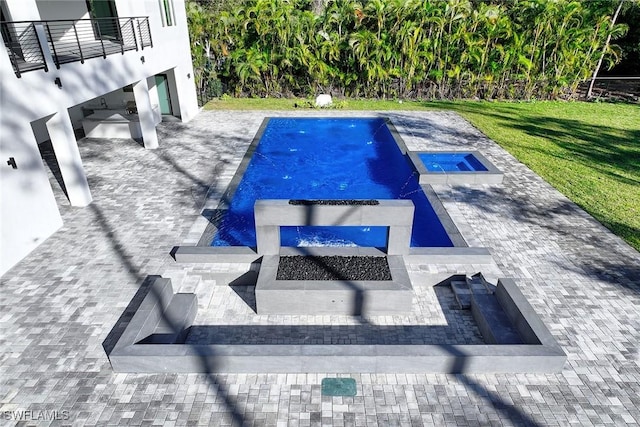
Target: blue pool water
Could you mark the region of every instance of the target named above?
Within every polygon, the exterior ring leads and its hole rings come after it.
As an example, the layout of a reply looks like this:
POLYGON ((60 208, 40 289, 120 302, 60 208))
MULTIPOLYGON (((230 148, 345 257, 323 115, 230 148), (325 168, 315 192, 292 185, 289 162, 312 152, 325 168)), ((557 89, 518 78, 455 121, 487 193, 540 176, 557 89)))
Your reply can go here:
POLYGON ((433 172, 445 172, 468 171, 487 171, 487 169, 472 153, 420 153, 419 157, 422 162, 428 171, 433 172))
MULTIPOLYGON (((271 118, 268 123, 238 186, 231 199, 229 209, 222 220, 211 246, 256 246, 255 227, 253 207, 257 199, 409 199, 414 202, 415 212, 411 245, 417 247, 448 247, 453 245, 418 183, 418 176, 395 142, 383 119, 301 118, 271 118)), ((353 246, 386 247, 387 227, 281 227, 281 246, 353 246)))

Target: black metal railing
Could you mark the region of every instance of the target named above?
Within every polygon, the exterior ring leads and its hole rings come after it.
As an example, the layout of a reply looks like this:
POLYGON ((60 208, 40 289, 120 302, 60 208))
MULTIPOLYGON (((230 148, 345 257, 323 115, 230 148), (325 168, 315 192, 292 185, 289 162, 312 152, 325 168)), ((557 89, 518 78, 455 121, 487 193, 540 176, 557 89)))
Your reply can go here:
POLYGON ((2 35, 17 76, 20 77, 22 72, 38 69, 48 70, 36 27, 41 26, 53 60, 57 68, 62 64, 74 62, 83 62, 88 59, 99 57, 105 58, 109 55, 119 53, 123 54, 127 51, 144 49, 146 47, 153 47, 149 21, 149 17, 109 18, 86 19, 76 20, 56 20, 25 22, 2 22, 2 35))
POLYGON ((142 49, 146 47, 153 47, 153 45, 150 28, 149 19, 148 17, 135 18, 138 31, 138 39, 142 49))
POLYGON ((35 27, 33 22, 15 22, 1 21, 0 26, 2 33, 2 37, 15 73, 19 78, 23 72, 42 69, 48 72, 48 69, 36 31, 35 27))
POLYGON ((50 21, 43 21, 49 46, 55 64, 59 68, 61 64, 79 61, 83 63, 87 59, 119 53, 123 54, 127 51, 143 49, 147 46, 151 46, 151 37, 148 17, 127 17, 125 18, 103 18, 68 21, 64 20, 50 21))

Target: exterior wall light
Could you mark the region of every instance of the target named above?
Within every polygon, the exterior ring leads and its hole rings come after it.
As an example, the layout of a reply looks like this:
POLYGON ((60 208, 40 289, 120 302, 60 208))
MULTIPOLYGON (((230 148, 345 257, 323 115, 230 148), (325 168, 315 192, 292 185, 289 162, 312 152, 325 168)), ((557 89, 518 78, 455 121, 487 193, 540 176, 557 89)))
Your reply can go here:
POLYGON ((58 77, 57 76, 54 80, 54 82, 58 87, 59 88, 61 89, 62 87, 61 79, 58 77))
POLYGON ((141 56, 140 59, 143 65, 145 62, 145 57, 143 56, 141 56))

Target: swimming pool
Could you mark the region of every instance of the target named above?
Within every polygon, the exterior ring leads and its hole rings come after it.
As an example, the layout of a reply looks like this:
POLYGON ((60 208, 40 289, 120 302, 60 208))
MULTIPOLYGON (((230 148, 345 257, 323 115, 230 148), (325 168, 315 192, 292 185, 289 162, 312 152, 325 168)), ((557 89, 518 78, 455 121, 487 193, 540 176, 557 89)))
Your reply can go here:
MULTIPOLYGON (((418 182, 418 175, 400 149, 384 120, 380 118, 270 118, 246 168, 238 185, 228 197, 228 208, 219 224, 211 246, 256 246, 255 224, 253 207, 257 199, 316 199, 333 200, 356 199, 407 199, 413 201, 415 209, 411 247, 452 247, 452 243, 418 182)), ((353 246, 386 247, 387 227, 365 226, 340 227, 281 227, 281 246, 353 246)))

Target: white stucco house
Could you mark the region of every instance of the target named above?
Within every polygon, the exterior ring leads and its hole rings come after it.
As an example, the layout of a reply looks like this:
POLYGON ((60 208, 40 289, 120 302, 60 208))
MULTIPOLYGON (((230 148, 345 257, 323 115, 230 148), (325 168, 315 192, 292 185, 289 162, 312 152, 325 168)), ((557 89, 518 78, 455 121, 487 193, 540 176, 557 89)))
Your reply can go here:
POLYGON ((87 181, 77 141, 83 137, 129 137, 141 139, 146 149, 158 147, 156 126, 166 114, 188 122, 198 111, 190 52, 184 0, 0 0, 2 39, 0 46, 0 276, 6 272, 62 226, 62 221, 39 146, 45 142, 52 145, 69 202, 72 206, 83 207, 92 203, 91 189, 87 181))

